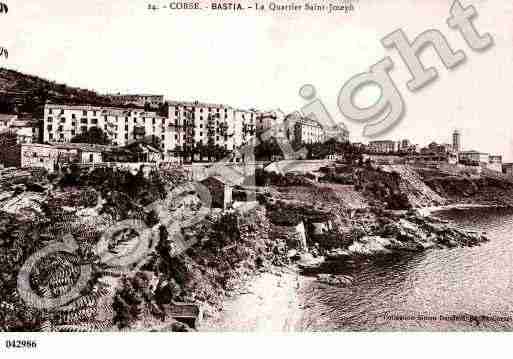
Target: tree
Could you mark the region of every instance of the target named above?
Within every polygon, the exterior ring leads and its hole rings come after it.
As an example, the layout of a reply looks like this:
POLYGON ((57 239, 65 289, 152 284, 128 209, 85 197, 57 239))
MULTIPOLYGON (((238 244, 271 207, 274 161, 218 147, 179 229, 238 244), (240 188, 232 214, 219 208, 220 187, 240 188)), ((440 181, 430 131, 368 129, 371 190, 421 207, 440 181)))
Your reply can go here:
POLYGON ((162 141, 161 137, 154 135, 148 135, 143 138, 141 142, 154 147, 158 149, 161 149, 162 141))
POLYGON ((107 134, 99 127, 93 127, 84 132, 79 134, 73 137, 70 142, 75 143, 84 143, 104 145, 110 145, 111 141, 107 134))
POLYGON ((255 156, 257 160, 271 160, 273 156, 284 156, 283 152, 276 139, 274 137, 266 141, 262 141, 256 146, 254 150, 255 156))

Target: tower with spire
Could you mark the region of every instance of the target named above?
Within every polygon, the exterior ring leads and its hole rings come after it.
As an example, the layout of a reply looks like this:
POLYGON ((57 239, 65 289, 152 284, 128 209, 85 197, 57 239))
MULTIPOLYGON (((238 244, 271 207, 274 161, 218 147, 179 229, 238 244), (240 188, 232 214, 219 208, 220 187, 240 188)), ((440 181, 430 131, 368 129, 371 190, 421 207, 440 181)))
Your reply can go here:
POLYGON ((456 129, 453 133, 453 150, 456 152, 460 152, 461 148, 461 135, 459 131, 457 130, 456 129))

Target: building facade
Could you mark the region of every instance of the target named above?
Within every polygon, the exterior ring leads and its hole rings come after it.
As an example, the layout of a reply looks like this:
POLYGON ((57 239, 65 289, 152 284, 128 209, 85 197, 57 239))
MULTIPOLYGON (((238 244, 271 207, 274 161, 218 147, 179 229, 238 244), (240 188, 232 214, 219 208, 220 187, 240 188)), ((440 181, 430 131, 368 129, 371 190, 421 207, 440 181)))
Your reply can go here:
POLYGON ((115 103, 123 105, 131 105, 143 107, 147 105, 153 108, 158 108, 164 104, 164 95, 140 94, 108 94, 107 96, 115 103))
POLYGON ((326 139, 326 135, 323 129, 316 121, 303 117, 298 114, 291 114, 285 118, 284 126, 282 126, 285 131, 285 138, 292 143, 304 144, 323 143, 326 139))
POLYGON ((376 141, 373 141, 369 142, 369 152, 374 153, 392 153, 397 152, 397 144, 395 141, 389 140, 380 140, 376 141))
POLYGON ((513 163, 504 163, 502 166, 502 172, 507 175, 512 176, 513 176, 513 163))
POLYGON ((30 118, 21 118, 17 115, 0 114, 0 133, 10 132, 17 136, 17 141, 19 144, 24 143, 36 143, 41 142, 40 131, 40 121, 30 118))
POLYGON ((20 157, 20 164, 16 167, 29 168, 43 168, 51 172, 54 170, 58 160, 58 150, 54 146, 46 144, 40 144, 34 143, 32 144, 21 144, 18 152, 20 157))
POLYGON ((18 116, 17 115, 9 114, 0 114, 0 131, 3 131, 9 129, 14 122, 18 120, 18 116))
POLYGON ((453 149, 455 152, 459 152, 461 149, 461 135, 459 131, 457 130, 455 130, 453 134, 453 149))
POLYGON ((459 153, 459 161, 464 162, 476 164, 482 164, 480 163, 488 164, 490 160, 490 156, 489 153, 485 153, 473 150, 468 150, 470 151, 463 151, 459 153))
POLYGON ((43 132, 43 142, 59 142, 63 143, 70 142, 73 137, 89 130, 94 127, 102 129, 107 135, 115 146, 124 146, 134 141, 153 136, 158 138, 163 151, 172 150, 174 134, 167 118, 159 116, 154 112, 149 112, 139 109, 125 109, 106 107, 84 106, 76 106, 47 104, 44 109, 43 132))
POLYGON ((489 158, 489 162, 487 168, 498 172, 502 172, 502 156, 500 155, 490 155, 489 158))
POLYGON ((154 111, 132 108, 63 105, 55 104, 47 104, 44 109, 42 142, 47 143, 70 143, 73 138, 96 127, 102 130, 111 141, 111 145, 122 147, 145 139, 147 143, 151 143, 164 153, 164 158, 168 159, 178 154, 191 153, 196 149, 212 145, 228 151, 233 151, 251 142, 252 139, 270 129, 274 129, 270 135, 278 139, 287 139, 304 143, 323 143, 326 139, 326 133, 317 122, 300 116, 284 116, 279 110, 264 112, 249 110, 235 109, 227 105, 203 103, 197 102, 168 102, 168 112, 167 117, 160 116, 154 111))
POLYGON ((235 115, 235 110, 231 107, 219 104, 210 104, 198 102, 169 102, 168 116, 169 120, 169 125, 174 131, 170 142, 171 148, 182 150, 187 148, 191 150, 201 145, 205 145, 212 144, 231 151, 244 141, 240 138, 243 132, 242 126, 236 126, 235 115))

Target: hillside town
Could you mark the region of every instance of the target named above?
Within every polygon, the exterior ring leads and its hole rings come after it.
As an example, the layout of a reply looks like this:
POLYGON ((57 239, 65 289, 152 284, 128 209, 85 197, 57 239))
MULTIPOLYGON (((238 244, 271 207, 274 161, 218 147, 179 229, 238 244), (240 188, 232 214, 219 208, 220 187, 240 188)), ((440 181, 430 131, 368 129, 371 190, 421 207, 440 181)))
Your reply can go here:
MULTIPOLYGON (((243 163, 246 159, 236 151, 270 129, 278 129, 273 132, 276 141, 286 141, 297 146, 308 144, 323 144, 331 138, 317 122, 296 113, 285 115, 278 111, 241 110, 227 105, 192 102, 164 101, 164 95, 106 95, 117 103, 126 107, 59 104, 46 103, 40 116, 24 113, 0 114, 0 163, 4 168, 13 167, 22 168, 41 167, 51 172, 64 164, 98 165, 115 162, 167 163, 190 164, 194 162, 212 162, 228 156, 230 161, 243 163)), ((418 164, 457 169, 462 168, 479 171, 483 168, 500 173, 513 175, 513 163, 503 163, 501 155, 473 149, 462 149, 460 132, 456 129, 452 135, 452 143, 442 143, 432 142, 423 147, 405 138, 399 141, 387 140, 375 140, 368 143, 354 142, 353 146, 368 159, 379 164, 418 164)), ((322 158, 316 158, 311 152, 308 157, 299 159, 326 159, 343 158, 344 154, 331 151, 322 158)), ((286 159, 279 149, 269 154, 268 160, 286 159)), ((349 132, 344 128, 336 140, 342 142, 349 142, 349 132)))

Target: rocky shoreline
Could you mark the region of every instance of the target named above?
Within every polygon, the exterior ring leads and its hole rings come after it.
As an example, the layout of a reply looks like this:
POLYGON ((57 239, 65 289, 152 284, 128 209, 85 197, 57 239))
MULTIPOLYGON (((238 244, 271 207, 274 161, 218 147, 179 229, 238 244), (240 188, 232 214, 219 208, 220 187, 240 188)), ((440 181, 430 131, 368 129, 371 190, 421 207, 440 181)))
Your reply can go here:
POLYGON ((403 214, 390 214, 377 218, 378 227, 373 229, 372 233, 359 236, 349 245, 343 248, 333 248, 325 250, 322 260, 300 265, 303 274, 310 274, 329 273, 331 265, 338 267, 346 262, 350 264, 363 259, 381 258, 385 256, 395 256, 407 253, 422 252, 429 249, 445 249, 459 247, 472 247, 488 241, 487 237, 482 233, 466 231, 455 227, 450 223, 436 218, 436 216, 419 214, 419 211, 413 211, 403 214))
MULTIPOLYGON (((172 302, 193 303, 201 307, 206 316, 214 316, 236 297, 244 296, 239 289, 266 278, 258 287, 262 294, 252 298, 263 309, 257 315, 273 317, 273 306, 283 307, 287 297, 298 296, 294 285, 306 278, 300 274, 334 285, 350 286, 350 277, 329 277, 332 267, 386 256, 420 252, 430 249, 475 246, 488 240, 481 234, 459 230, 449 223, 437 219, 430 211, 443 202, 408 172, 408 177, 377 171, 355 169, 359 174, 357 185, 318 184, 304 179, 294 186, 257 186, 257 204, 250 212, 214 210, 200 222, 183 229, 182 234, 195 244, 178 256, 174 255, 174 243, 164 225, 159 224, 156 215, 143 209, 149 198, 161 199, 179 184, 188 181, 183 173, 152 173, 147 177, 121 172, 66 173, 58 178, 40 174, 36 183, 32 174, 10 178, 2 184, 2 233, 4 241, 0 259, 6 270, 1 283, 11 294, 5 296, 0 311, 6 330, 30 326, 33 330, 117 330, 194 330, 173 320, 173 313, 166 309, 172 302), (16 292, 16 273, 28 256, 45 246, 46 241, 59 236, 65 230, 70 231, 80 246, 79 255, 95 264, 95 273, 88 286, 88 300, 72 303, 68 312, 49 317, 45 313, 27 308, 16 292), (139 271, 116 277, 97 260, 93 250, 104 229, 118 220, 140 219, 159 229, 158 244, 145 265, 139 271), (297 274, 282 274, 290 267, 297 268, 297 274), (412 209, 411 203, 431 210, 412 209), (100 308, 104 320, 98 324, 100 308)), ((54 281, 52 277, 42 276, 36 287, 51 298, 72 285, 71 276, 77 269, 75 263, 64 263, 56 270, 62 281, 54 281), (62 283, 46 289, 47 283, 62 283)), ((193 193, 186 193, 183 199, 173 204, 173 211, 180 210, 182 216, 194 216, 199 208, 193 193)), ((247 310, 248 305, 236 307, 231 323, 236 327, 237 314, 247 310)), ((282 331, 284 320, 280 319, 272 327, 282 331)), ((291 305, 295 314, 299 309, 296 300, 291 305)), ((280 312, 277 318, 288 317, 280 312)), ((255 323, 261 319, 247 319, 255 323)), ((114 249, 120 243, 111 243, 114 249)))
MULTIPOLYGON (((362 261, 384 260, 389 256, 404 256, 431 250, 478 246, 488 241, 485 235, 481 233, 462 230, 447 221, 438 219, 434 211, 455 208, 468 208, 468 205, 447 205, 402 211, 393 211, 374 208, 362 211, 353 218, 353 225, 359 229, 347 233, 339 233, 341 245, 336 245, 331 241, 329 246, 323 245, 316 246, 310 241, 311 248, 308 253, 293 250, 291 261, 294 265, 264 270, 259 276, 249 278, 242 288, 255 286, 261 290, 237 291, 230 294, 223 302, 222 309, 211 318, 201 330, 242 331, 258 331, 264 328, 283 331, 290 330, 290 321, 295 322, 294 330, 301 331, 303 310, 309 303, 304 303, 301 293, 313 280, 329 286, 348 287, 353 286, 353 277, 344 272, 341 268, 349 268, 362 261), (270 279, 285 267, 294 274, 280 275, 289 290, 284 293, 276 280, 270 279), (289 297, 286 311, 289 318, 281 311, 275 308, 284 308, 285 295, 289 297), (247 308, 260 308, 256 312, 247 308), (268 285, 263 290, 262 281, 268 285), (353 240, 347 241, 348 234, 353 240), (292 286, 295 280, 297 287, 292 286)), ((276 202, 271 200, 273 205, 268 210, 267 216, 273 219, 276 202)), ((308 208, 307 214, 319 220, 314 209, 308 208)), ((288 206, 281 202, 281 210, 288 206)))

